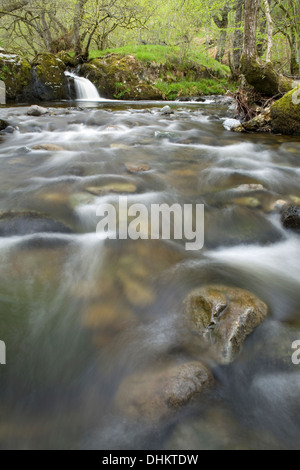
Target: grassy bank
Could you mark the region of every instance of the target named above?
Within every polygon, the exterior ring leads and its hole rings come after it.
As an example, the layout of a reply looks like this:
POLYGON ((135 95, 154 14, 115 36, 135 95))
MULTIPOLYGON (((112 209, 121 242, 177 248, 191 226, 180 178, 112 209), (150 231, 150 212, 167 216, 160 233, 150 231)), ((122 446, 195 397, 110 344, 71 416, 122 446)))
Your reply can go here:
POLYGON ((110 54, 130 55, 134 56, 137 60, 145 65, 158 64, 163 66, 167 70, 168 66, 173 72, 162 74, 160 79, 155 82, 155 86, 162 92, 166 99, 172 100, 184 95, 189 97, 196 96, 218 94, 225 94, 228 90, 233 91, 237 88, 236 84, 230 81, 230 68, 221 64, 197 48, 190 50, 184 55, 179 47, 170 47, 159 45, 140 45, 138 46, 130 46, 114 49, 107 49, 102 51, 94 50, 90 52, 90 59, 101 58, 110 54), (207 70, 208 77, 195 80, 193 74, 188 72, 196 68, 207 70), (178 72, 174 74, 174 69, 178 72))

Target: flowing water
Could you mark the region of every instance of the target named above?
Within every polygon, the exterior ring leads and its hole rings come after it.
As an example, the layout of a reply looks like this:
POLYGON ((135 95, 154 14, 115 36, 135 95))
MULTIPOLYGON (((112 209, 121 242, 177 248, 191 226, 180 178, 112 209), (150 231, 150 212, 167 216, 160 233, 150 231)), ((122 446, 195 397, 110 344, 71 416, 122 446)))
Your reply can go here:
POLYGON ((7 346, 7 365, 0 367, 0 448, 37 449, 198 449, 297 448, 300 437, 300 370, 291 361, 293 341, 300 340, 299 236, 282 228, 279 213, 272 208, 278 199, 300 201, 299 170, 300 139, 265 135, 237 135, 225 130, 221 119, 229 113, 223 103, 173 104, 174 114, 168 117, 161 114, 162 103, 100 103, 93 108, 70 108, 63 104, 51 109, 51 114, 37 118, 27 116, 25 107, 0 109, 0 118, 9 120, 18 130, 0 137, 0 211, 39 212, 69 230, 56 230, 52 233, 19 233, 0 238, 0 338, 7 346), (210 364, 218 384, 209 395, 171 417, 151 423, 137 418, 122 403, 122 383, 136 373, 147 376, 147 371, 192 359, 209 360, 207 351, 196 351, 191 333, 183 327, 183 300, 192 289, 211 283, 248 289, 266 302, 269 308, 269 318, 248 339, 238 360, 228 367, 210 364), (199 252, 187 252, 182 241, 108 240, 96 233, 98 206, 104 203, 118 204, 119 194, 127 194, 130 203, 144 203, 149 209, 152 203, 205 203, 205 247, 199 252), (148 171, 133 174, 128 172, 130 165, 149 165, 148 171), (244 184, 262 184, 247 195, 244 184))

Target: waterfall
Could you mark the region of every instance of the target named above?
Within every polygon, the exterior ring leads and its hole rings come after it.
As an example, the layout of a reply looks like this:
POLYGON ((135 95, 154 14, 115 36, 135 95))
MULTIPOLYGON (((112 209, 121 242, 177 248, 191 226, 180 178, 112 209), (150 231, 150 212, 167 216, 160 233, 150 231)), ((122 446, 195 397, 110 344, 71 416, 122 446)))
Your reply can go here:
POLYGON ((80 77, 73 73, 67 72, 66 71, 65 75, 74 79, 74 80, 76 95, 76 99, 80 101, 85 101, 94 102, 105 101, 105 99, 100 97, 100 96, 97 89, 93 83, 89 80, 83 77, 80 77))

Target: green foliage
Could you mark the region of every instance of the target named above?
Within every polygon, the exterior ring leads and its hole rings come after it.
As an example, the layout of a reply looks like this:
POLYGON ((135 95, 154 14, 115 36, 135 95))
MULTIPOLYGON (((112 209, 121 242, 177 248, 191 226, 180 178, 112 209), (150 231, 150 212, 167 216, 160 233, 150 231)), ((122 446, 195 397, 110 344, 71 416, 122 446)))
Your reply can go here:
POLYGON ((191 64, 191 62, 197 65, 205 67, 213 70, 225 78, 229 75, 230 71, 229 67, 221 64, 202 52, 199 48, 195 48, 189 52, 184 59, 180 60, 180 47, 176 46, 170 47, 159 45, 135 45, 133 46, 126 46, 114 49, 107 49, 102 51, 94 50, 90 52, 90 58, 93 59, 105 56, 109 54, 132 55, 141 62, 163 64, 178 64, 179 66, 189 68, 191 64))
POLYGON ((236 84, 232 83, 228 83, 225 79, 220 80, 212 79, 203 79, 196 82, 180 81, 173 83, 168 83, 163 81, 156 83, 156 87, 161 91, 168 100, 173 100, 182 97, 192 97, 212 95, 221 95, 225 94, 228 90, 232 91, 236 91, 236 84))

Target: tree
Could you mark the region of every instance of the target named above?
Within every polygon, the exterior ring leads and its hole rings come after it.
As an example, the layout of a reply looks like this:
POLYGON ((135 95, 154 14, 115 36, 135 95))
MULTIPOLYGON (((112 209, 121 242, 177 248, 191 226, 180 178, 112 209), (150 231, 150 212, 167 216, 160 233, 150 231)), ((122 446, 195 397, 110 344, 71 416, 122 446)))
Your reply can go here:
POLYGON ((222 9, 221 8, 220 14, 214 14, 213 16, 213 20, 220 30, 220 36, 218 46, 218 50, 216 56, 216 60, 220 61, 221 63, 225 54, 225 49, 227 36, 227 32, 229 23, 229 14, 231 10, 231 7, 230 2, 226 2, 222 9))
POLYGON ((28 4, 30 0, 18 0, 16 1, 7 3, 6 5, 4 1, 4 3, 1 7, 0 14, 0 18, 15 11, 20 9, 28 4))

